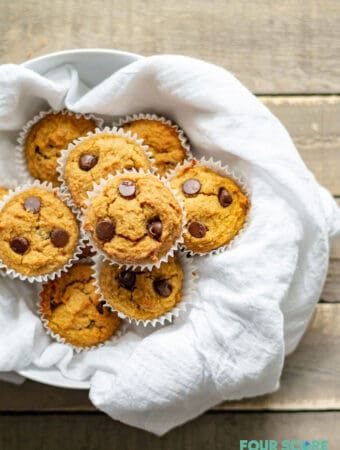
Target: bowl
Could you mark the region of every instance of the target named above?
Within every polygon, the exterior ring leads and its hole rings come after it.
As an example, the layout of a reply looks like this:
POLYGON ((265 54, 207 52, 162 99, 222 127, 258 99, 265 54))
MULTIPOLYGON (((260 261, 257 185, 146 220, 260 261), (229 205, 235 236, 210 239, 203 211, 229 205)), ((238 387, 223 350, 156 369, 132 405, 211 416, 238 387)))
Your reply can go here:
POLYGON ((90 88, 95 86, 121 68, 143 57, 137 54, 122 51, 106 49, 77 49, 75 50, 69 50, 52 53, 26 61, 22 65, 27 68, 32 70, 42 75, 59 66, 67 64, 72 64, 77 70, 83 82, 90 88))
MULTIPOLYGON (((122 51, 106 49, 73 49, 49 54, 23 62, 23 66, 36 72, 41 75, 44 75, 51 70, 59 66, 67 64, 72 64, 77 70, 82 81, 90 88, 95 86, 121 68, 141 58, 143 56, 132 53, 122 51)), ((58 369, 41 369, 34 367, 29 367, 24 370, 20 371, 19 374, 31 380, 50 385, 59 387, 77 389, 89 389, 90 385, 89 381, 81 381, 65 378, 58 369)))

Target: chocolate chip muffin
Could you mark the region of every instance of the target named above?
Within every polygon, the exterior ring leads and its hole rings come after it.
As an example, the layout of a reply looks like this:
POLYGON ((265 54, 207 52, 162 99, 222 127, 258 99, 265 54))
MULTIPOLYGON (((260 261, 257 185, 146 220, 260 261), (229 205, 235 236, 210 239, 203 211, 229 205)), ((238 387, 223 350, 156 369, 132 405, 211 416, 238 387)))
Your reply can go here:
POLYGON ((195 253, 206 253, 218 248, 227 244, 234 238, 244 225, 249 207, 249 200, 236 183, 230 178, 221 175, 208 168, 198 164, 194 160, 191 165, 182 168, 171 180, 171 186, 183 201, 187 220, 184 236, 184 244, 187 249, 195 253))
POLYGON ((0 258, 7 267, 26 277, 34 277, 51 274, 60 269, 73 258, 79 239, 79 228, 76 218, 68 206, 57 196, 56 192, 51 192, 39 186, 34 186, 16 194, 3 206, 0 212, 0 258))
POLYGON ((142 169, 147 172, 152 169, 151 162, 145 151, 146 147, 140 145, 134 140, 126 136, 120 135, 114 132, 107 131, 90 136, 76 145, 69 153, 64 168, 59 169, 75 204, 79 207, 84 207, 84 203, 87 198, 87 191, 91 191, 93 187, 93 182, 99 182, 101 178, 106 178, 109 174, 113 174, 124 169, 142 169))
POLYGON ((100 296, 95 292, 94 277, 93 279, 94 271, 90 264, 79 264, 72 267, 67 273, 63 273, 60 278, 50 281, 43 285, 42 291, 40 295, 41 300, 40 305, 42 316, 48 323, 48 327, 52 332, 65 340, 65 342, 77 347, 89 347, 97 345, 106 341, 115 333, 121 322, 117 314, 112 312, 109 308, 104 307, 104 302, 100 301, 100 296))
POLYGON ((107 302, 113 309, 121 312, 130 318, 143 321, 153 319, 159 317, 172 309, 181 301, 182 295, 183 272, 180 263, 176 257, 171 257, 167 263, 162 263, 159 268, 154 268, 150 271, 146 270, 126 270, 113 265, 106 261, 102 264, 99 276, 99 285, 103 296, 107 302))
POLYGON ((169 253, 181 236, 182 226, 182 210, 180 204, 168 187, 155 176, 131 172, 131 174, 124 174, 109 178, 100 192, 94 193, 89 206, 85 211, 85 231, 90 234, 97 247, 102 250, 107 257, 120 264, 141 265, 156 264, 169 253))
POLYGON ((183 132, 179 131, 178 127, 173 126, 170 121, 164 120, 165 124, 161 120, 144 118, 125 123, 121 126, 125 131, 129 131, 134 134, 135 132, 138 137, 143 139, 145 144, 148 145, 149 149, 153 155, 158 172, 162 176, 166 175, 169 171, 174 169, 178 164, 183 162, 188 156, 187 151, 183 144, 184 138, 183 132), (181 142, 180 135, 183 137, 181 142))
POLYGON ((42 181, 52 182, 54 186, 59 186, 57 167, 57 160, 61 154, 61 150, 64 149, 75 139, 85 135, 90 131, 94 131, 97 125, 95 120, 68 114, 64 111, 56 114, 52 113, 47 115, 33 125, 29 131, 23 144, 26 157, 26 161, 28 170, 33 177, 42 181))

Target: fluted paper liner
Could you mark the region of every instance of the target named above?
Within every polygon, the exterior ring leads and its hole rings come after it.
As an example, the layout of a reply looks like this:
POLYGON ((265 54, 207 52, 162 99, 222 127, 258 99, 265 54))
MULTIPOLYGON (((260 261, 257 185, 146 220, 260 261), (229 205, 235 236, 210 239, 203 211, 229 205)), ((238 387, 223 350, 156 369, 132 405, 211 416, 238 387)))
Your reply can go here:
MULTIPOLYGON (((110 134, 116 136, 124 137, 137 144, 146 155, 150 163, 152 168, 151 172, 156 170, 154 166, 154 159, 152 153, 148 150, 148 146, 143 143, 143 139, 138 139, 136 135, 134 135, 130 132, 126 132, 122 129, 112 128, 106 127, 102 129, 97 128, 94 132, 90 132, 85 136, 80 137, 69 144, 67 149, 62 150, 60 157, 58 158, 58 162, 57 171, 59 175, 58 178, 61 184, 61 189, 65 192, 68 197, 70 202, 75 208, 80 208, 75 203, 72 197, 72 195, 63 176, 68 158, 72 150, 80 144, 80 143, 89 139, 96 135, 105 134, 110 134)), ((117 172, 111 175, 115 175, 118 171, 117 172)))
MULTIPOLYGON (((127 331, 129 327, 129 322, 122 319, 118 328, 115 332, 110 338, 103 342, 96 345, 84 347, 75 346, 68 342, 63 337, 56 333, 49 327, 49 323, 48 319, 44 318, 43 312, 41 308, 41 295, 44 285, 45 284, 41 284, 39 292, 39 301, 37 304, 37 312, 39 316, 47 335, 59 343, 67 346, 73 350, 76 354, 86 351, 92 351, 96 349, 116 344, 119 340, 127 331)), ((104 307, 108 307, 105 303, 104 307)))
POLYGON ((25 185, 19 186, 15 189, 9 192, 0 202, 0 212, 5 205, 13 198, 20 193, 24 192, 35 187, 40 188, 52 193, 55 192, 60 200, 71 210, 75 217, 79 226, 79 240, 72 257, 68 261, 65 265, 56 271, 47 274, 36 276, 30 276, 22 274, 13 269, 10 268, 0 260, 0 269, 4 269, 6 275, 13 279, 18 278, 23 281, 27 281, 31 283, 38 282, 44 282, 48 280, 53 280, 64 272, 66 272, 78 260, 85 246, 84 242, 85 238, 84 234, 81 228, 81 220, 79 211, 75 210, 67 201, 60 189, 52 186, 52 183, 42 182, 36 180, 32 183, 26 183, 25 185))
POLYGON ((186 257, 185 255, 177 253, 183 272, 182 296, 181 300, 173 309, 154 319, 143 320, 130 317, 117 309, 107 302, 100 288, 100 276, 102 265, 105 261, 102 257, 98 256, 94 259, 95 263, 95 278, 96 292, 101 296, 101 300, 106 302, 106 305, 113 311, 117 313, 120 318, 125 319, 131 324, 141 325, 145 327, 150 326, 155 327, 159 325, 165 326, 166 322, 172 323, 175 318, 179 317, 182 313, 186 312, 193 303, 197 288, 197 283, 199 278, 196 265, 192 259, 186 257))
MULTIPOLYGON (((113 123, 113 126, 122 127, 127 123, 134 122, 140 120, 153 120, 158 121, 174 129, 176 132, 183 148, 184 148, 186 152, 186 156, 185 161, 193 159, 190 146, 189 141, 183 130, 176 124, 169 119, 165 118, 164 116, 160 116, 156 114, 146 113, 138 113, 136 114, 128 115, 119 119, 113 123)), ((171 173, 175 169, 170 169, 167 171, 167 175, 171 173)))
POLYGON ((5 177, 1 177, 0 175, 0 188, 2 187, 7 189, 9 190, 13 190, 18 186, 18 182, 16 180, 7 178, 5 177))
POLYGON ((82 117, 89 120, 93 120, 98 128, 102 127, 104 123, 104 120, 91 113, 85 114, 75 113, 66 109, 60 110, 61 111, 50 109, 46 111, 42 111, 35 116, 26 123, 21 130, 17 139, 17 143, 15 151, 15 160, 17 169, 20 176, 24 182, 31 182, 36 179, 30 174, 27 166, 26 157, 25 145, 26 139, 32 127, 42 119, 48 115, 53 114, 60 114, 74 116, 78 119, 82 117))
POLYGON ((150 271, 155 267, 159 268, 163 262, 167 262, 169 257, 174 256, 175 251, 182 245, 184 241, 183 237, 184 225, 186 219, 183 202, 177 196, 175 191, 171 187, 169 183, 165 178, 161 178, 159 175, 141 170, 132 170, 123 170, 122 172, 118 172, 114 175, 110 174, 106 179, 101 179, 99 184, 93 183, 93 190, 88 192, 88 198, 86 202, 86 206, 81 217, 83 229, 89 242, 89 245, 93 251, 100 255, 111 264, 117 265, 121 268, 125 267, 127 269, 138 270, 136 269, 142 270, 146 269, 150 271), (182 223, 180 235, 166 255, 161 258, 155 263, 151 263, 143 265, 141 264, 137 264, 121 263, 110 257, 101 249, 97 246, 92 237, 91 232, 85 232, 86 214, 86 209, 90 206, 92 198, 100 194, 108 182, 116 177, 124 175, 130 175, 134 173, 151 176, 156 178, 160 181, 169 189, 180 206, 182 211, 182 223))
MULTIPOLYGON (((222 176, 230 178, 238 185, 241 190, 250 200, 250 207, 247 213, 246 219, 242 227, 230 242, 224 245, 208 252, 194 252, 186 248, 185 244, 181 245, 181 250, 191 256, 202 256, 219 254, 235 246, 238 242, 248 227, 251 219, 252 204, 251 203, 251 193, 243 175, 238 171, 237 171, 230 166, 219 161, 215 161, 212 157, 207 160, 204 156, 203 158, 185 162, 185 163, 178 165, 176 168, 166 179, 170 182, 183 169, 192 165, 201 166, 206 167, 216 172, 222 176)), ((185 225, 185 231, 186 229, 186 223, 185 225)))

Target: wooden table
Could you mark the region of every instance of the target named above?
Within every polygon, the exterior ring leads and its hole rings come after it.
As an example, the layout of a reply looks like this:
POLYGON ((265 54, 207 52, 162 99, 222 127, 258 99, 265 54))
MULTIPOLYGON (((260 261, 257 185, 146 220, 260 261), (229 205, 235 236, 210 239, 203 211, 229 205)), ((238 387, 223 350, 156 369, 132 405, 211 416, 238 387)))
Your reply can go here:
MULTIPOLYGON (((252 0, 211 0, 164 1, 128 0, 94 0, 90 2, 59 0, 48 2, 41 0, 0 0, 0 62, 19 63, 29 58, 58 50, 83 47, 101 47, 122 49, 147 55, 159 53, 178 53, 202 58, 229 69, 258 96, 282 121, 288 129, 307 165, 340 202, 340 2, 335 0, 252 0)), ((239 439, 328 439, 330 449, 340 449, 340 241, 332 248, 329 272, 323 293, 310 326, 297 351, 286 359, 281 389, 275 394, 241 402, 225 403, 161 439, 110 420, 91 406, 86 392, 62 390, 41 385, 28 381, 21 388, 0 382, 0 448, 5 450, 20 449, 133 449, 239 449, 239 439)))

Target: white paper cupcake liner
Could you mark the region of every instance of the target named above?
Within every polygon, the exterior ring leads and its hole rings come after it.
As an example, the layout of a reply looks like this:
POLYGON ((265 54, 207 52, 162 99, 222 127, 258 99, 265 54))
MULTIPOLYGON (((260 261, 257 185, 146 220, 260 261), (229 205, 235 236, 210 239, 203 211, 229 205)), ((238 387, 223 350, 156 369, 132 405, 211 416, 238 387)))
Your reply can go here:
POLYGON ((13 190, 18 186, 18 182, 15 180, 0 176, 0 187, 6 188, 9 190, 13 190))
POLYGON ((25 145, 26 139, 31 129, 35 124, 48 115, 53 114, 61 114, 65 115, 74 116, 79 119, 79 118, 83 117, 86 119, 91 119, 95 122, 97 127, 100 128, 104 125, 104 120, 98 117, 91 113, 85 114, 77 113, 64 109, 60 111, 52 109, 46 111, 42 111, 27 122, 23 127, 19 134, 15 151, 15 161, 18 172, 18 174, 21 178, 23 182, 31 182, 35 180, 35 179, 30 173, 27 166, 26 158, 25 145))
POLYGON ((79 211, 78 211, 71 207, 63 193, 57 188, 53 187, 51 183, 36 181, 22 185, 11 191, 4 197, 0 203, 0 212, 9 201, 18 194, 26 191, 34 187, 40 188, 52 193, 55 192, 60 200, 68 206, 76 218, 79 226, 79 239, 73 255, 63 267, 51 273, 37 276, 30 276, 22 274, 13 269, 9 268, 0 258, 0 269, 4 269, 6 275, 13 279, 18 278, 23 281, 27 281, 31 283, 38 282, 44 282, 49 280, 53 280, 64 272, 67 272, 70 267, 78 260, 85 246, 84 241, 86 239, 81 227, 81 219, 79 211))
POLYGON ((101 179, 99 184, 94 183, 92 191, 87 192, 88 197, 86 201, 86 206, 81 216, 82 226, 84 232, 88 239, 90 248, 104 259, 110 263, 118 266, 121 268, 136 270, 152 270, 153 267, 159 268, 162 263, 168 261, 169 257, 172 257, 178 248, 180 248, 184 242, 183 234, 184 230, 184 225, 186 221, 186 216, 183 202, 177 196, 176 192, 171 187, 169 182, 164 178, 162 178, 158 175, 150 172, 146 172, 142 169, 138 170, 132 169, 134 170, 124 170, 113 175, 110 174, 106 179, 101 179), (160 181, 170 190, 180 206, 182 211, 182 222, 180 235, 166 255, 165 255, 155 263, 151 263, 143 265, 141 264, 137 264, 121 263, 110 257, 101 249, 96 244, 93 239, 91 232, 86 232, 85 229, 86 218, 85 213, 86 209, 90 206, 92 198, 100 194, 103 190, 108 182, 116 177, 124 175, 124 174, 129 175, 135 173, 152 176, 160 181))
POLYGON ((158 325, 164 326, 167 322, 172 323, 175 319, 188 310, 188 309, 193 302, 197 289, 197 283, 199 278, 197 268, 193 260, 186 257, 185 255, 177 253, 177 255, 180 261, 183 272, 182 297, 181 301, 171 310, 157 318, 145 320, 136 319, 125 314, 119 310, 114 308, 111 304, 107 302, 100 288, 100 275, 102 266, 105 261, 101 256, 95 258, 95 279, 96 291, 100 296, 102 301, 105 301, 107 306, 113 311, 117 313, 120 318, 127 320, 130 324, 141 325, 145 327, 150 326, 155 327, 158 325))
MULTIPOLYGON (((173 128, 176 132, 183 148, 184 148, 186 152, 186 156, 185 161, 191 160, 193 157, 190 146, 189 141, 183 130, 176 124, 169 119, 165 118, 165 117, 154 114, 148 113, 137 113, 139 114, 128 115, 119 119, 113 123, 114 126, 121 127, 128 123, 133 122, 140 120, 155 120, 173 128)), ((171 174, 173 170, 169 169, 166 174, 171 174)))
MULTIPOLYGON (((241 190, 250 200, 250 206, 243 226, 234 237, 231 241, 224 245, 208 252, 194 252, 186 248, 185 244, 181 245, 181 251, 190 256, 203 256, 220 254, 221 253, 236 246, 244 233, 248 227, 251 220, 252 205, 251 198, 251 193, 245 179, 244 175, 234 169, 228 165, 222 164, 222 162, 213 160, 213 158, 207 159, 204 157, 200 159, 195 159, 192 161, 188 161, 177 166, 176 169, 166 178, 169 182, 183 169, 192 165, 194 161, 197 166, 204 166, 216 172, 222 176, 230 178, 238 185, 241 190)), ((186 230, 186 223, 185 225, 185 232, 186 230)))
POLYGON ((63 176, 68 158, 72 150, 80 144, 80 143, 89 139, 96 135, 107 134, 124 137, 137 144, 146 155, 151 165, 152 169, 151 171, 152 173, 156 171, 154 164, 155 162, 152 153, 148 150, 148 146, 143 143, 143 139, 138 139, 136 135, 134 135, 130 132, 126 132, 122 129, 112 128, 106 127, 102 129, 97 128, 94 132, 90 132, 85 136, 79 138, 75 140, 69 144, 67 149, 62 150, 61 155, 58 160, 57 172, 59 173, 58 179, 61 184, 61 189, 65 192, 69 199, 71 203, 75 208, 79 208, 75 203, 72 197, 72 195, 63 176))
MULTIPOLYGON (((77 354, 87 351, 92 351, 101 348, 109 346, 115 345, 119 340, 127 331, 130 325, 128 321, 122 320, 118 328, 115 332, 114 335, 105 341, 96 345, 91 346, 83 347, 76 346, 69 343, 62 337, 58 334, 52 331, 49 325, 48 319, 44 318, 43 312, 41 308, 41 295, 44 285, 42 284, 39 291, 39 300, 37 303, 37 313, 48 336, 49 336, 54 340, 61 344, 63 344, 70 348, 77 354)), ((104 307, 108 307, 105 303, 104 307)))

